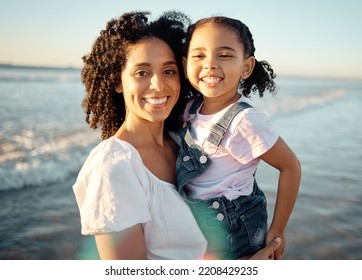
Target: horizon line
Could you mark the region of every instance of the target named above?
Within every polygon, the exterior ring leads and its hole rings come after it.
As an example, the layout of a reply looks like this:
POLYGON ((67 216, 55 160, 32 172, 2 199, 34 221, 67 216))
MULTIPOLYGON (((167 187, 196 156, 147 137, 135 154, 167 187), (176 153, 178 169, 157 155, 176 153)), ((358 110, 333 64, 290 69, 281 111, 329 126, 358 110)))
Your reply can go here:
POLYGON ((36 69, 49 69, 58 70, 56 69, 70 70, 74 69, 75 70, 80 70, 81 68, 82 67, 70 66, 55 66, 37 65, 18 64, 8 63, 0 63, 0 67, 5 68, 17 68, 36 69))
MULTIPOLYGON (((79 66, 55 66, 39 65, 33 64, 35 65, 22 64, 4 63, 0 63, 0 67, 3 68, 17 68, 34 69, 55 70, 80 70, 83 68, 79 66)), ((362 81, 362 78, 352 77, 343 77, 319 76, 310 76, 299 74, 280 74, 276 77, 303 78, 314 79, 337 80, 358 81, 362 81)))

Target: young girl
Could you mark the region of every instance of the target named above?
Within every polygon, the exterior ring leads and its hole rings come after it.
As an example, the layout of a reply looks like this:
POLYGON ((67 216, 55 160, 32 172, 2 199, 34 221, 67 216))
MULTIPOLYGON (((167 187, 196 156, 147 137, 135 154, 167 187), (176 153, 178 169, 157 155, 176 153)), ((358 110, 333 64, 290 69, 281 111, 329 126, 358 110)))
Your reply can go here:
POLYGON ((186 42, 187 56, 184 60, 184 67, 187 77, 194 88, 202 94, 189 102, 185 112, 185 127, 180 131, 181 141, 177 165, 178 187, 180 192, 187 195, 187 199, 197 221, 209 243, 208 250, 214 257, 224 259, 236 259, 252 254, 263 247, 277 236, 282 237, 282 244, 272 257, 280 260, 286 245, 285 229, 297 197, 301 175, 301 169, 297 157, 277 133, 266 115, 242 101, 252 93, 257 91, 262 98, 265 90, 275 92, 275 75, 268 62, 256 60, 253 38, 247 26, 238 20, 224 17, 213 17, 200 20, 189 27, 186 42), (255 181, 255 172, 261 159, 279 171, 278 190, 273 219, 268 230, 267 225, 266 198, 255 181))

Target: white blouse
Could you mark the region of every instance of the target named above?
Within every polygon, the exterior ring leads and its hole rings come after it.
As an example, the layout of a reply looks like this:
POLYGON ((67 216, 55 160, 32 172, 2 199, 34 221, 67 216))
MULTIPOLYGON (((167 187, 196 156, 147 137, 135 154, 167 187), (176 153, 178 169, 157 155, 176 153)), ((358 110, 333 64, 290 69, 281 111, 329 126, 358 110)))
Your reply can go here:
POLYGON ((137 224, 142 224, 146 242, 148 259, 199 259, 205 254, 207 243, 191 213, 190 209, 177 192, 174 185, 159 179, 145 167, 139 153, 131 144, 115 137, 103 141, 93 149, 84 164, 73 187, 80 213, 81 219, 82 234, 88 235, 121 231, 137 224))

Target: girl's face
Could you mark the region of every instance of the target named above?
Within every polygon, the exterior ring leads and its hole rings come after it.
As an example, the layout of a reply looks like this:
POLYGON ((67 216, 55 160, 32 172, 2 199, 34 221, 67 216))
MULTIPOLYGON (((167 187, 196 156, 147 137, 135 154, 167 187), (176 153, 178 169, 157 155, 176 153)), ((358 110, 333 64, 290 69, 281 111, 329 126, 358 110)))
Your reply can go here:
POLYGON ((247 72, 254 66, 254 58, 245 58, 243 47, 238 38, 236 33, 230 28, 222 24, 208 23, 196 29, 193 34, 190 43, 187 58, 183 61, 187 77, 192 85, 203 94, 205 98, 214 98, 223 100, 234 97, 237 91, 240 79, 246 79, 251 73, 247 72), (253 60, 251 64, 249 60, 253 60), (249 73, 246 77, 245 73, 249 73))
POLYGON ((122 92, 127 109, 126 120, 128 124, 133 123, 139 123, 143 124, 146 121, 155 123, 164 121, 169 115, 172 109, 178 100, 180 92, 180 81, 178 69, 173 52, 165 42, 157 38, 148 38, 141 40, 131 47, 127 56, 127 62, 121 74, 121 85, 117 88, 117 92, 122 92))

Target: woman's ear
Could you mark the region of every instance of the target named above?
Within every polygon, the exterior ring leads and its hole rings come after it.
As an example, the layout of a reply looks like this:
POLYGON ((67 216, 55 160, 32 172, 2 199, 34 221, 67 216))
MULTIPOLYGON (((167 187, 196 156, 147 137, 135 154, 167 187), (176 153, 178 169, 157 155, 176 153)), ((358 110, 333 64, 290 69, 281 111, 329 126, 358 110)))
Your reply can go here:
POLYGON ((182 60, 184 74, 187 79, 188 79, 187 72, 187 57, 183 57, 182 60))
POLYGON ((121 82, 116 88, 117 89, 115 89, 117 93, 122 93, 123 89, 122 84, 121 86, 121 82))
POLYGON ((255 57, 253 56, 247 57, 249 58, 244 59, 244 63, 241 75, 241 79, 244 80, 245 80, 252 74, 255 64, 255 57))

